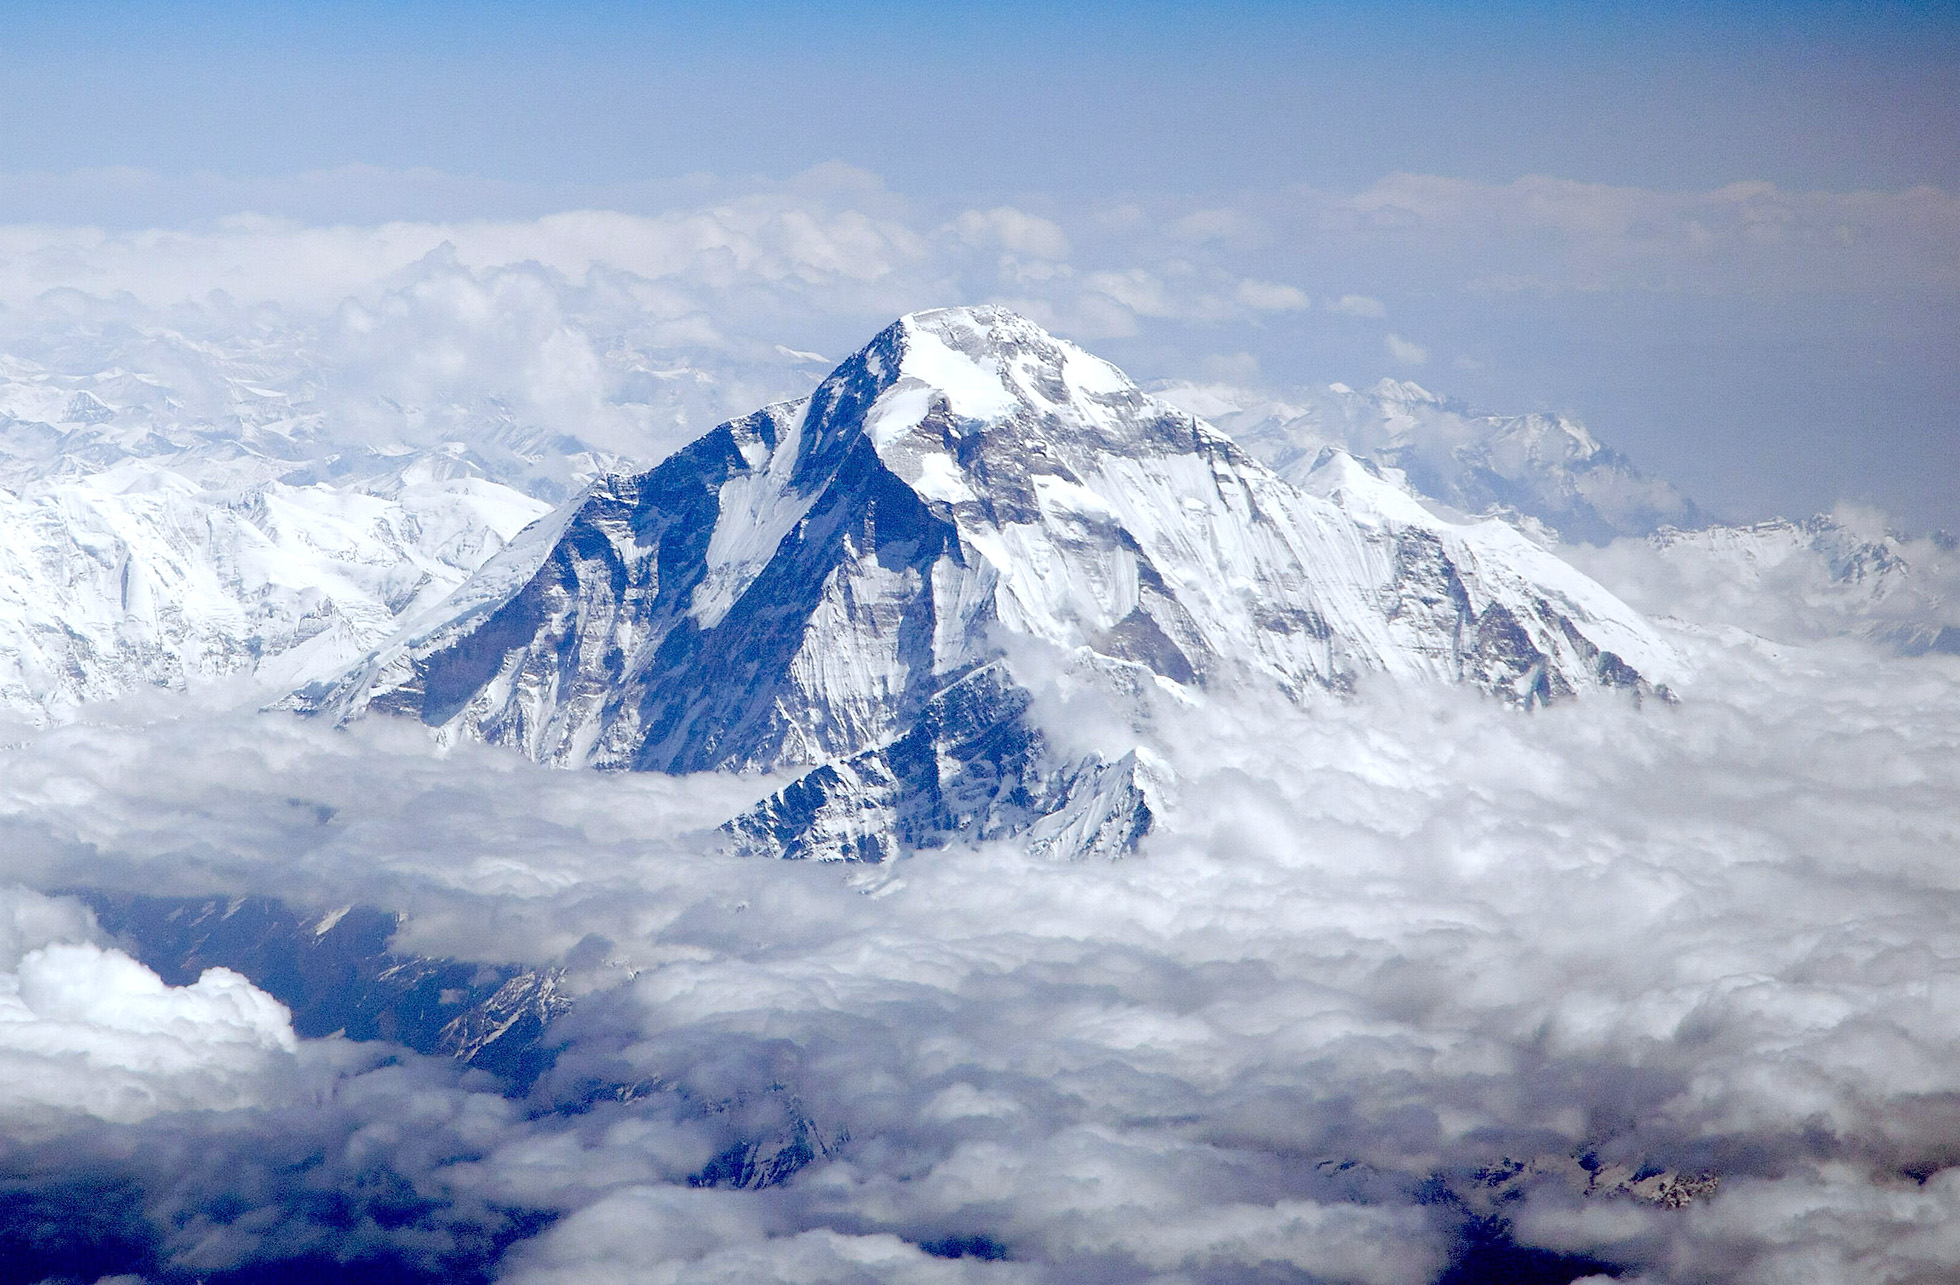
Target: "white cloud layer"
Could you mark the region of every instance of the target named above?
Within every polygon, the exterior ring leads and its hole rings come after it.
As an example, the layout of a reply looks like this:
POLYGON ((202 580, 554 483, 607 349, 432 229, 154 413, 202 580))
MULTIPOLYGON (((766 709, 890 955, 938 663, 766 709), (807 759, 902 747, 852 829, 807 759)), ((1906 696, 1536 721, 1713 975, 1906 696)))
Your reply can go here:
POLYGON ((1960 198, 1929 186, 1894 192, 1791 192, 1766 182, 1740 182, 1707 191, 1667 192, 1528 175, 1505 185, 1430 175, 1396 174, 1353 196, 1302 195, 1300 207, 1323 231, 1361 243, 1395 244, 1403 251, 1469 267, 1470 280, 1491 289, 1595 290, 1632 288, 1731 291, 1744 288, 1859 291, 1908 285, 1952 287, 1960 282, 1960 198))
POLYGON ((11 1133, 56 1127, 51 1116, 74 1111, 117 1122, 137 1121, 163 1110, 233 1109, 260 1104, 268 1087, 279 1093, 297 1045, 286 1009, 234 971, 210 968, 192 985, 172 988, 124 952, 97 944, 92 916, 75 902, 47 898, 21 888, 0 888, 0 1113, 11 1133))
MULTIPOLYGON (((1960 662, 1863 651, 1735 646, 1686 630, 1698 673, 1677 708, 1597 702, 1519 716, 1465 694, 1375 690, 1299 712, 1159 709, 1153 738, 1180 775, 1146 854, 1124 863, 1052 866, 1005 848, 944 852, 869 873, 719 858, 697 836, 768 783, 553 773, 479 747, 437 756, 415 728, 378 723, 338 734, 278 717, 192 715, 172 703, 31 735, 0 762, 0 838, 14 878, 283 893, 325 906, 359 898, 409 911, 405 949, 539 961, 603 937, 568 983, 583 994, 542 1102, 595 1082, 649 1086, 570 1115, 523 1118, 453 1082, 421 1088, 452 1144, 387 1153, 456 1220, 515 1205, 564 1215, 507 1260, 510 1279, 835 1280, 1235 1280, 1252 1271, 1380 1283, 1431 1281, 1451 1254, 1457 1215, 1424 1194, 1431 1173, 1471 1190, 1470 1171, 1500 1160, 1573 1156, 1721 1178, 1719 1191, 1683 1210, 1595 1197, 1548 1177, 1504 1209, 1524 1241, 1637 1269, 1653 1281, 1918 1280, 1952 1270, 1960 1053, 1960 887, 1950 862, 1960 808, 1960 662), (771 1193, 687 1188, 686 1177, 734 1139, 775 1137, 791 1104, 835 1153, 771 1193), (988 1253, 941 1259, 916 1247, 971 1243, 988 1253)), ((218 1150, 261 1145, 245 1117, 221 1111, 202 1126, 218 1150)), ((367 1129, 367 1114, 320 1110, 305 1130, 367 1129)), ((381 1071, 350 1066, 347 1083, 394 1103, 381 1071)))
POLYGON ((1386 308, 1380 301, 1368 296, 1353 294, 1347 294, 1328 302, 1328 310, 1351 316, 1369 318, 1382 318, 1386 316, 1386 308))
MULTIPOLYGON (((1224 194, 1092 196, 933 206, 887 190, 876 176, 833 163, 780 182, 703 179, 635 196, 640 212, 576 209, 539 216, 313 224, 246 213, 179 227, 127 228, 19 224, 0 227, 0 337, 13 347, 63 328, 104 336, 162 327, 201 337, 322 328, 315 355, 350 377, 344 392, 372 390, 440 409, 470 391, 610 446, 671 442, 621 395, 614 358, 628 349, 654 371, 710 367, 724 386, 705 401, 735 414, 792 389, 776 346, 838 355, 904 311, 958 303, 1001 302, 1078 341, 1107 341, 1139 377, 1195 377, 1218 355, 1249 351, 1281 383, 1372 382, 1388 363, 1388 322, 1464 374, 1462 392, 1500 410, 1541 408, 1548 395, 1624 442, 1606 407, 1657 436, 1738 432, 1819 448, 1852 427, 1888 444, 1875 468, 1890 480, 1861 494, 1921 522, 1942 503, 1921 482, 1946 392, 1927 344, 1960 285, 1960 198, 1942 191, 1794 192, 1758 182, 1676 193, 1531 176, 1503 184, 1396 173, 1356 193, 1283 186, 1224 194), (1716 355, 1653 354, 1657 381, 1690 381, 1689 418, 1626 405, 1627 341, 1654 344, 1674 332, 1716 355)), ((356 170, 305 176, 305 184, 358 190, 388 177, 356 170)), ((453 207, 472 208, 473 181, 458 181, 453 207)), ((400 175, 412 187, 444 176, 400 175)), ((1805 496, 1806 510, 1842 498, 1805 496)))
POLYGON ((1887 641, 1911 651, 1938 645, 1951 652, 1960 633, 1960 552, 1950 539, 1902 537, 1889 531, 1884 514, 1841 504, 1834 514, 1797 523, 1779 521, 1738 528, 1721 527, 1616 541, 1604 547, 1569 549, 1567 556, 1630 603, 1652 614, 1674 614, 1707 626, 1722 627, 1782 643, 1815 643, 1851 635, 1887 641))
MULTIPOLYGON (((1790 192, 1759 182, 1694 192, 1660 192, 1533 176, 1504 184, 1396 173, 1355 194, 1304 189, 1244 193, 1223 205, 1164 199, 1033 212, 1009 204, 934 214, 884 189, 876 176, 829 164, 783 183, 721 184, 693 199, 677 188, 659 214, 579 210, 522 219, 468 219, 317 225, 244 213, 182 228, 116 229, 51 225, 0 226, 0 304, 17 310, 67 290, 164 309, 223 292, 233 300, 320 313, 387 284, 393 276, 438 250, 477 270, 531 263, 576 283, 598 270, 635 281, 639 305, 680 317, 705 309, 720 321, 787 321, 812 310, 848 320, 1037 291, 1060 315, 1097 294, 1145 316, 1204 323, 1306 307, 1302 284, 1329 290, 1329 310, 1366 320, 1383 318, 1382 290, 1850 291, 1960 286, 1960 199, 1931 187, 1895 192, 1790 192)), ((357 183, 367 175, 352 171, 308 181, 357 183)))
POLYGON ((1391 331, 1384 336, 1384 348, 1391 359, 1405 365, 1422 365, 1428 361, 1428 351, 1425 347, 1404 339, 1391 331))

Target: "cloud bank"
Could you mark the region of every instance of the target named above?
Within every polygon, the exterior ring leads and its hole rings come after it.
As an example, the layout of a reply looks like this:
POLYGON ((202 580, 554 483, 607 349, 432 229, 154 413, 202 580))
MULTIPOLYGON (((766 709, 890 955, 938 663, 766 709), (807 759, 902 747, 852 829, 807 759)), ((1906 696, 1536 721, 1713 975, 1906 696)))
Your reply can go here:
POLYGON ((478 270, 532 263, 576 282, 601 269, 637 279, 652 291, 637 301, 686 316, 711 289, 715 316, 749 319, 761 307, 780 323, 809 308, 846 319, 885 318, 932 303, 999 301, 1016 289, 1082 321, 1114 305, 1132 317, 1215 323, 1307 308, 1307 288, 1326 292, 1329 312, 1366 320, 1388 316, 1382 295, 1436 287, 1492 292, 1864 293, 1960 287, 1960 198, 1928 186, 1892 192, 1795 192, 1752 181, 1704 191, 1668 192, 1530 176, 1506 184, 1398 173, 1351 194, 1304 187, 1246 191, 1217 206, 1195 197, 939 210, 887 190, 876 176, 833 163, 780 183, 702 181, 712 193, 670 192, 660 213, 579 210, 534 217, 320 225, 245 213, 178 228, 121 229, 19 224, 0 228, 0 303, 19 310, 52 291, 133 300, 154 309, 204 301, 215 290, 235 301, 324 313, 440 251, 478 270))
MULTIPOLYGON (((431 1059, 376 1065, 371 1046, 301 1041, 312 1096, 255 1112, 209 1103, 137 1123, 72 1125, 60 1153, 116 1162, 145 1197, 144 1228, 195 1201, 208 1238, 152 1231, 138 1269, 163 1276, 318 1252, 433 1271, 472 1261, 507 1279, 1434 1281, 1487 1215, 1545 1254, 1667 1281, 1924 1280, 1954 1270, 1960 1103, 1960 895, 1951 864, 1960 794, 1960 667, 1949 657, 1724 644, 1684 626, 1697 673, 1675 708, 1592 702, 1520 717, 1464 694, 1375 690, 1296 712, 1159 707, 1148 735, 1176 780, 1145 854, 1115 864, 1051 865, 1004 847, 939 853, 868 873, 716 856, 703 833, 770 783, 553 773, 479 747, 438 754, 418 730, 379 722, 338 734, 280 717, 199 714, 169 700, 30 735, 6 752, 0 831, 13 876, 33 883, 278 893, 324 908, 360 899, 408 912, 398 950, 564 964, 579 1004, 554 1031, 559 1060, 521 1105, 431 1059), (362 1173, 417 1195, 404 1230, 329 1231, 298 1193, 362 1173), (1717 1180, 1686 1206, 1585 1191, 1587 1172, 1717 1180), (766 1191, 698 1184, 730 1173, 800 1147, 813 1162, 766 1191), (179 1188, 135 1155, 194 1145, 231 1159, 179 1188), (256 1158, 274 1127, 337 1159, 320 1175, 256 1158)), ((41 1148, 36 1174, 73 1172, 41 1148)))
POLYGON ((193 986, 171 987, 123 952, 102 946, 86 908, 17 888, 0 889, 0 1111, 7 1118, 9 1135, 60 1130, 60 1116, 78 1113, 122 1124, 170 1110, 234 1110, 259 1104, 264 1086, 278 1083, 280 1067, 297 1049, 289 1017, 278 1003, 232 970, 210 968, 193 986))

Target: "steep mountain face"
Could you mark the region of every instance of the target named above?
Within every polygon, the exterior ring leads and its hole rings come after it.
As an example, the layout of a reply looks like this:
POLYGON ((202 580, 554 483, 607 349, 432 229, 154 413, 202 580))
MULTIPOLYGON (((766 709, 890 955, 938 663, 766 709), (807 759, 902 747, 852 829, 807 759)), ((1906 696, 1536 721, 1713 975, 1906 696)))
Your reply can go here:
POLYGON ((1157 395, 1220 425, 1243 446, 1289 480, 1302 481, 1326 446, 1335 445, 1388 469, 1400 470, 1413 489, 1467 514, 1510 513, 1548 526, 1566 540, 1602 544, 1620 536, 1647 535, 1666 525, 1697 528, 1706 516, 1670 484, 1639 471, 1626 457, 1598 442, 1578 420, 1540 413, 1515 416, 1481 414, 1408 381, 1383 379, 1365 393, 1337 384, 1276 399, 1229 387, 1180 384, 1159 388, 1157 395))
POLYGON ((920 313, 895 323, 803 399, 723 424, 647 473, 606 479, 513 544, 450 602, 446 621, 406 634, 336 680, 303 688, 291 705, 344 720, 372 709, 414 716, 446 733, 509 744, 546 763, 666 771, 815 769, 729 827, 738 847, 781 855, 880 859, 910 847, 1013 833, 1070 853, 1125 850, 1149 827, 1149 754, 1063 754, 1035 714, 1020 670, 1035 653, 1057 659, 1110 690, 1263 690, 1294 697, 1379 676, 1468 683, 1527 706, 1593 688, 1650 689, 1676 662, 1633 611, 1501 522, 1447 523, 1360 462, 1332 452, 1295 488, 1195 416, 1142 393, 1120 371, 1001 309, 920 313))

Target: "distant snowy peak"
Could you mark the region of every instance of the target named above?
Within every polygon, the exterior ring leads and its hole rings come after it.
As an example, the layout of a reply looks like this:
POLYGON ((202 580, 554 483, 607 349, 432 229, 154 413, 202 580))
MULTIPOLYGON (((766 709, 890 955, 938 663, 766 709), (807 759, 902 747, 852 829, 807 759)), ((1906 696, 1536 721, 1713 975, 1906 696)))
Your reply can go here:
POLYGON ((116 368, 83 376, 55 374, 16 359, 0 366, 0 486, 20 493, 79 480, 133 463, 164 469, 209 490, 236 491, 273 482, 302 486, 322 483, 386 496, 416 482, 469 478, 493 481, 555 503, 566 499, 593 477, 625 466, 629 461, 581 441, 524 424, 495 402, 442 408, 454 435, 442 441, 422 411, 400 406, 354 408, 322 404, 317 370, 274 372, 205 352, 194 392, 177 391, 154 377, 138 377, 116 368), (376 445, 387 437, 374 431, 383 413, 419 430, 423 445, 376 445), (286 382, 285 391, 260 385, 286 382))
POLYGON ((501 555, 452 601, 448 619, 406 635, 339 678, 299 693, 295 706, 345 719, 370 709, 413 715, 447 733, 510 744, 545 762, 668 771, 818 769, 731 829, 745 847, 788 855, 879 857, 960 837, 1044 833, 1075 850, 1121 850, 1148 829, 1148 762, 1130 754, 1065 756, 1033 712, 1019 669, 1042 654, 1113 691, 1338 691, 1369 675, 1471 683, 1523 705, 1597 687, 1644 690, 1673 672, 1674 656, 1630 609, 1501 523, 1449 524, 1345 456, 1325 461, 1306 492, 1287 483, 1197 417, 1142 392, 1117 369, 1000 308, 921 312, 898 321, 827 377, 811 396, 721 425, 646 474, 605 480, 501 555))
POLYGON ((0 340, 0 487, 16 490, 75 480, 133 460, 167 468, 212 489, 236 489, 273 481, 387 491, 401 468, 427 457, 454 477, 481 477, 557 504, 600 474, 641 466, 736 410, 814 383, 808 354, 642 346, 651 338, 629 317, 614 319, 622 331, 574 329, 558 336, 560 364, 541 369, 471 366, 470 336, 451 334, 425 349, 411 342, 393 346, 351 324, 281 324, 272 318, 212 340, 156 326, 52 326, 0 340))
POLYGON ((1950 539, 1889 533, 1871 515, 1719 526, 1667 484, 1642 473, 1571 418, 1552 415, 1497 416, 1475 413, 1410 381, 1383 379, 1363 394, 1340 384, 1278 400, 1219 385, 1174 385, 1157 394, 1229 428, 1236 439, 1288 478, 1314 489, 1311 476, 1328 450, 1346 450, 1425 497, 1439 511, 1492 513, 1547 544, 1562 535, 1561 557, 1605 581, 1645 611, 1745 629, 1781 642, 1808 643, 1835 637, 1861 637, 1907 654, 1960 651, 1960 564, 1950 539))
POLYGON ((1713 526, 1691 531, 1666 528, 1643 541, 1623 541, 1607 548, 1575 551, 1573 560, 1655 614, 1679 615, 1700 624, 1736 627, 1778 642, 1802 644, 1842 637, 1862 638, 1908 655, 1936 652, 1960 654, 1960 547, 1947 535, 1911 538, 1886 531, 1873 515, 1848 512, 1799 521, 1777 520, 1742 526, 1713 526))
POLYGON ((1365 394, 1340 384, 1274 398, 1224 386, 1177 384, 1158 389, 1157 395, 1210 419, 1289 480, 1299 480, 1329 444, 1403 473, 1413 488, 1464 514, 1514 513, 1549 526, 1567 540, 1602 543, 1622 535, 1646 535, 1664 525, 1693 528, 1706 520, 1698 508, 1669 484, 1644 473, 1569 417, 1541 414, 1507 416, 1478 413, 1409 381, 1383 379, 1365 394))

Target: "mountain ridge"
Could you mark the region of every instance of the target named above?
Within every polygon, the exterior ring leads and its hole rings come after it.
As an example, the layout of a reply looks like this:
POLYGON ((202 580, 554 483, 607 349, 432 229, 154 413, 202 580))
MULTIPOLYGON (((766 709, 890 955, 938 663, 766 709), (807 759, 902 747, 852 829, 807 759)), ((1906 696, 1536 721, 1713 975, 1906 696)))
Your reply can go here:
POLYGON ((1673 485, 1639 470, 1625 455, 1601 443, 1577 419, 1552 413, 1492 414, 1439 395, 1412 381, 1383 378, 1364 392, 1338 383, 1275 397, 1224 385, 1165 383, 1154 387, 1157 395, 1216 422, 1283 477, 1301 482, 1322 449, 1332 444, 1404 476, 1412 489, 1464 514, 1492 514, 1546 527, 1567 541, 1601 545, 1619 537, 1649 535, 1663 526, 1697 528, 1711 518, 1673 485))
POLYGON ((547 763, 665 771, 814 771, 731 828, 747 850, 878 859, 912 848, 1052 829, 1074 850, 1129 850, 1148 831, 1147 774, 1130 753, 1063 760, 1031 719, 1004 637, 1051 649, 1114 693, 1127 684, 1189 692, 1256 687, 1289 698, 1350 687, 1362 674, 1468 683, 1526 707, 1594 688, 1653 693, 1678 661, 1632 610, 1501 523, 1449 524, 1352 458, 1330 457, 1304 490, 1286 483, 1202 420, 1145 394, 1115 368, 1000 308, 915 313, 890 326, 804 398, 724 423, 645 473, 597 481, 547 529, 485 569, 497 586, 442 624, 400 638, 336 680, 303 688, 287 706, 344 721, 372 710, 415 716, 441 733, 505 743, 547 763))

